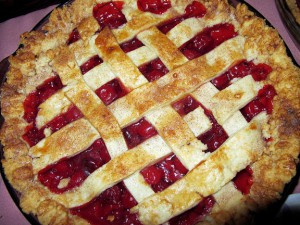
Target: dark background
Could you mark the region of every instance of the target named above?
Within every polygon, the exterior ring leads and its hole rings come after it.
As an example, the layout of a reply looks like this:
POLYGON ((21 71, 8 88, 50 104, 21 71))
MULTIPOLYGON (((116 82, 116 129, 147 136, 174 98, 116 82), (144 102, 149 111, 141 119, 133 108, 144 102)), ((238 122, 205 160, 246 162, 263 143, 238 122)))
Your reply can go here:
POLYGON ((65 2, 67 1, 65 0, 0 0, 0 22, 2 22, 8 19, 18 16, 23 15, 32 11, 33 11, 44 8, 51 5, 58 4, 65 2))

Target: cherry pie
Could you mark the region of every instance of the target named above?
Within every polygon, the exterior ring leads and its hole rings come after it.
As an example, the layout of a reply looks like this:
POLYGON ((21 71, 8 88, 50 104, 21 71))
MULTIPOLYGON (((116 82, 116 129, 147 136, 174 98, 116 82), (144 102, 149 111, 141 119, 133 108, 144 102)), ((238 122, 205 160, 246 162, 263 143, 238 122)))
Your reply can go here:
POLYGON ((300 71, 286 54, 285 46, 276 31, 268 26, 244 5, 233 7, 224 0, 136 0, 113 1, 76 0, 53 11, 48 21, 40 31, 33 31, 22 35, 20 49, 9 59, 10 65, 2 91, 2 114, 5 120, 1 130, 1 141, 4 146, 4 158, 2 162, 7 179, 20 194, 20 205, 24 212, 36 216, 41 224, 170 224, 243 224, 250 221, 255 213, 267 208, 280 199, 285 186, 295 174, 300 148, 300 119, 300 71))

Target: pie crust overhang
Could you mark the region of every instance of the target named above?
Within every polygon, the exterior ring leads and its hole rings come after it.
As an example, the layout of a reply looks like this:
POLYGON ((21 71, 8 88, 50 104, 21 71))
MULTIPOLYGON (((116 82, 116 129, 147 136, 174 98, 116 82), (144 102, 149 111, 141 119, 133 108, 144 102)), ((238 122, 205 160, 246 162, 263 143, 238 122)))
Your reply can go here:
MULTIPOLYGON (((233 8, 224 0, 198 1, 153 1, 160 4, 159 12, 142 12, 143 2, 129 0, 114 2, 83 0, 75 0, 71 4, 55 9, 41 30, 24 33, 21 37, 21 48, 9 59, 10 65, 1 94, 1 108, 5 121, 1 130, 1 142, 4 147, 4 158, 2 162, 6 177, 15 189, 21 193, 20 205, 24 212, 34 214, 41 224, 89 224, 83 214, 92 215, 82 206, 97 199, 109 199, 108 207, 117 206, 122 209, 123 220, 133 221, 137 224, 176 224, 185 219, 187 224, 220 224, 231 223, 244 224, 250 221, 254 213, 267 208, 273 203, 279 201, 285 185, 295 176, 300 146, 299 116, 300 112, 300 71, 288 56, 283 42, 276 31, 266 25, 264 20, 257 17, 243 4, 233 8), (195 37, 211 42, 208 48, 195 53, 188 43, 195 37), (125 50, 124 43, 136 38, 141 42, 132 50, 125 50), (106 9, 116 16, 116 20, 106 22, 102 13, 106 9), (206 138, 210 131, 221 134, 211 143, 206 138), (243 75, 234 76, 236 70, 245 68, 253 68, 243 75), (162 26, 175 18, 179 18, 174 27, 162 26), (59 168, 71 174, 66 177, 58 172, 59 168), (74 178, 74 171, 81 174, 78 181, 74 178), (99 150, 99 158, 93 156, 95 148, 99 150), (192 8, 200 9, 200 14, 193 14, 192 8), (118 191, 122 194, 102 197, 118 191), (156 65, 158 72, 153 75, 152 70, 156 65), (230 80, 221 85, 224 77, 230 80), (79 170, 81 164, 89 168, 79 170), (53 169, 48 165, 59 165, 53 169), (92 156, 92 164, 87 161, 92 156), (156 179, 158 174, 163 180, 156 179), (71 163, 75 168, 68 168, 71 163), (153 172, 156 177, 149 176, 153 172), (148 62, 153 62, 149 68, 148 62)), ((103 220, 97 218, 88 222, 120 224, 116 211, 108 210, 103 220)), ((95 203, 93 210, 101 204, 95 203)))

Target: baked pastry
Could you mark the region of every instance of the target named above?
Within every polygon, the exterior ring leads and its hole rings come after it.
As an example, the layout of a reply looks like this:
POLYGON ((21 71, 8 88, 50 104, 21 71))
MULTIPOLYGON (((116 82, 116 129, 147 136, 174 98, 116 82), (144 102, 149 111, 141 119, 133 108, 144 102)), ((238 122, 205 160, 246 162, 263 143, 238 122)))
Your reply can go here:
POLYGON ((285 186, 296 173, 300 144, 299 123, 300 71, 286 54, 285 47, 277 32, 268 26, 244 5, 233 7, 224 0, 179 1, 171 0, 140 0, 110 1, 77 0, 53 11, 48 21, 41 30, 25 33, 21 38, 21 46, 15 54, 9 58, 10 65, 2 91, 1 108, 5 121, 1 130, 1 141, 4 146, 4 158, 2 162, 7 179, 20 194, 20 205, 24 212, 34 214, 41 224, 240 224, 254 220, 253 214, 261 211, 280 199, 285 186))
POLYGON ((286 0, 286 2, 289 8, 297 23, 300 24, 300 1, 298 0, 286 0))

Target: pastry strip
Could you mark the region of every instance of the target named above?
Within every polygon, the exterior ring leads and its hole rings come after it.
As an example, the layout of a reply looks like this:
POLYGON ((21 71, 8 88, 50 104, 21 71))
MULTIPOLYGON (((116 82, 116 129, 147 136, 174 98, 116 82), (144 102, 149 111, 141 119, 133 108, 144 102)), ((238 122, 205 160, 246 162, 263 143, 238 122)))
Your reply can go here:
POLYGON ((161 137, 165 140, 172 149, 175 154, 180 160, 186 168, 191 169, 208 155, 204 153, 207 148, 201 141, 197 140, 195 136, 183 119, 171 106, 165 107, 150 113, 151 114, 146 115, 147 120, 153 124, 161 137))
POLYGON ((116 157, 92 173, 82 184, 82 185, 72 191, 61 194, 55 196, 55 199, 67 207, 73 207, 81 205, 91 200, 105 190, 128 177, 137 171, 160 160, 163 157, 171 153, 171 149, 164 142, 159 136, 154 136, 136 147, 116 157))
POLYGON ((105 27, 99 34, 95 41, 96 47, 100 55, 104 62, 107 62, 112 71, 122 82, 129 90, 134 89, 148 82, 146 78, 142 75, 138 69, 130 59, 123 51, 120 47, 117 41, 108 27, 105 27))
POLYGON ((162 15, 154 15, 150 13, 144 13, 137 15, 135 15, 133 20, 128 21, 124 26, 118 29, 113 30, 113 33, 120 44, 121 43, 131 39, 135 36, 140 32, 149 28, 165 20, 172 18, 178 14, 173 10, 170 10, 168 11, 162 15))
POLYGON ((75 84, 69 86, 65 93, 68 98, 78 107, 83 114, 91 123, 97 130, 100 134, 104 141, 111 158, 113 158, 122 153, 128 149, 120 128, 117 122, 105 105, 101 101, 95 93, 82 81, 75 84))
POLYGON ((240 131, 228 140, 204 162, 191 171, 183 178, 163 191, 146 199, 133 208, 132 211, 138 213, 140 221, 144 224, 154 225, 155 224, 161 224, 173 217, 180 214, 196 205, 202 198, 213 194, 223 187, 227 183, 234 178, 237 172, 243 169, 248 165, 256 160, 262 152, 264 148, 264 140, 262 139, 261 132, 260 123, 256 120, 249 124, 246 128, 240 131), (238 156, 243 155, 243 157, 238 156))
POLYGON ((133 91, 122 98, 117 100, 110 105, 108 107, 114 115, 122 127, 134 121, 148 111, 156 108, 160 108, 164 105, 179 98, 182 92, 192 91, 208 80, 217 76, 229 67, 235 62, 244 58, 243 54, 244 38, 239 36, 229 40, 218 47, 208 54, 188 62, 184 65, 175 69, 154 82, 148 83, 133 91), (127 109, 125 113, 123 109, 127 109), (219 57, 220 54, 223 57, 219 57))
POLYGON ((151 27, 151 28, 140 33, 139 33, 137 37, 147 46, 158 55, 158 56, 169 70, 172 70, 181 65, 187 62, 188 60, 168 38, 155 27, 151 27))
POLYGON ((59 130, 48 137, 43 139, 36 145, 29 149, 29 153, 33 160, 32 164, 33 166, 33 172, 36 174, 40 170, 53 163, 65 157, 70 157, 77 154, 86 149, 97 139, 100 137, 99 134, 93 126, 85 119, 79 119, 67 125, 59 130))

